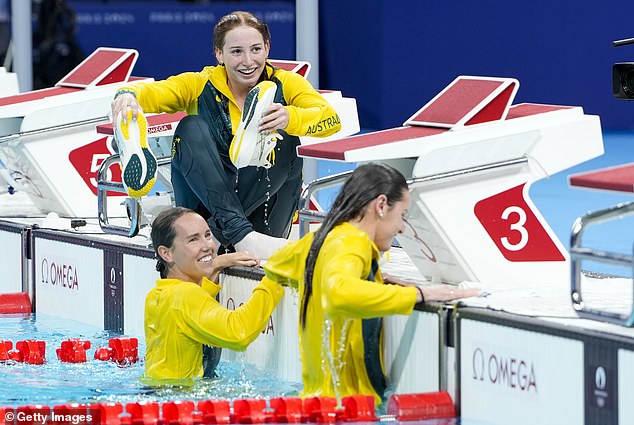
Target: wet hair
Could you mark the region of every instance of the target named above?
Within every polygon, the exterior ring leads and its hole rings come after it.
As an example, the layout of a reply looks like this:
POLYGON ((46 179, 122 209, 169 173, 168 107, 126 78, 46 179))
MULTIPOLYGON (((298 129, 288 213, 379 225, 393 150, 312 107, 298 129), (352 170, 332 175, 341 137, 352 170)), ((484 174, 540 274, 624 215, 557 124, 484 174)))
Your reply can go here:
POLYGON ((312 294, 312 288, 314 269, 321 248, 329 232, 338 225, 349 220, 363 218, 365 214, 367 205, 382 193, 387 197, 387 205, 391 206, 403 199, 404 192, 408 189, 407 183, 403 175, 397 170, 387 165, 378 163, 368 163, 355 169, 345 182, 320 228, 315 233, 306 262, 304 280, 304 290, 301 301, 300 310, 300 324, 305 330, 308 303, 312 294))
POLYGON ((173 207, 161 211, 152 222, 151 234, 151 238, 157 260, 156 269, 160 274, 160 278, 166 278, 169 268, 169 264, 159 255, 158 250, 159 246, 165 246, 171 248, 176 235, 174 227, 175 221, 184 215, 190 213, 195 213, 193 210, 182 207, 173 207))
POLYGON ((247 26, 255 29, 262 35, 265 45, 270 46, 271 38, 270 32, 267 24, 250 12, 242 11, 234 11, 222 17, 215 26, 213 32, 213 45, 214 49, 222 50, 224 46, 226 34, 231 30, 240 26, 247 26))

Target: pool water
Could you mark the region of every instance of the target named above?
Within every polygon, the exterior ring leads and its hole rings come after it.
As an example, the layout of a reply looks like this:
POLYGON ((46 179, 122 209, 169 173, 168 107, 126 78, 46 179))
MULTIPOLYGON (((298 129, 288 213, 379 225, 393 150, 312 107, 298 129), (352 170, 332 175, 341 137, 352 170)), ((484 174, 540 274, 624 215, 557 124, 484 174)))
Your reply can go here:
MULTIPOLYGON (((0 363, 0 407, 16 407, 30 405, 52 406, 70 403, 88 403, 108 402, 127 403, 148 401, 195 400, 217 399, 234 400, 244 398, 269 399, 275 397, 296 396, 302 388, 300 383, 282 381, 251 365, 240 362, 221 361, 218 368, 219 378, 195 380, 192 386, 148 387, 141 382, 144 371, 143 359, 145 352, 143 338, 139 338, 139 362, 123 367, 113 362, 93 360, 93 354, 98 347, 107 347, 109 339, 119 336, 76 321, 40 314, 25 315, 0 315, 0 340, 11 340, 15 346, 17 341, 28 339, 42 340, 46 341, 46 363, 42 365, 12 362, 0 363), (87 352, 87 363, 65 363, 58 360, 55 350, 60 347, 62 342, 70 338, 80 338, 91 342, 91 347, 87 352)), ((456 419, 439 419, 433 420, 405 422, 409 425, 488 425, 483 423, 456 419)), ((390 421, 382 423, 393 424, 398 422, 390 421)), ((379 408, 377 414, 385 413, 379 408)))
POLYGON ((254 366, 238 362, 221 361, 218 369, 219 379, 196 379, 191 386, 177 386, 157 388, 144 386, 140 379, 144 372, 143 358, 145 354, 144 338, 139 338, 139 362, 122 368, 113 362, 93 360, 93 354, 98 347, 107 347, 109 339, 118 336, 75 321, 38 314, 28 315, 0 315, 0 340, 11 340, 15 349, 17 341, 28 339, 44 340, 46 344, 46 362, 43 366, 14 362, 0 363, 0 406, 13 407, 36 404, 53 406, 73 402, 80 403, 113 402, 124 403, 145 401, 192 400, 217 399, 266 398, 297 395, 302 384, 281 381, 266 374, 254 366), (58 360, 55 350, 60 347, 62 342, 70 338, 80 338, 91 342, 91 347, 87 352, 87 363, 65 363, 58 360))

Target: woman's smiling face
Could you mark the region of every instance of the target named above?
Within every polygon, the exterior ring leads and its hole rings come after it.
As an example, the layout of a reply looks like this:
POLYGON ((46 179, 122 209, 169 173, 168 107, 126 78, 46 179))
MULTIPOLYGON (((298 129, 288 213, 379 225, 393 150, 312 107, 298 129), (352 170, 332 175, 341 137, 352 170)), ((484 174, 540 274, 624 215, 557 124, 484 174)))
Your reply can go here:
POLYGON ((227 32, 225 38, 225 42, 222 50, 216 48, 215 52, 218 62, 224 64, 231 87, 249 90, 256 85, 264 69, 270 48, 257 29, 243 25, 235 28, 227 32))
POLYGON ((199 215, 195 213, 187 213, 177 219, 173 224, 175 236, 171 247, 159 246, 159 253, 170 266, 168 277, 175 278, 200 284, 203 277, 209 276, 213 270, 213 261, 215 257, 216 246, 207 222, 199 215))

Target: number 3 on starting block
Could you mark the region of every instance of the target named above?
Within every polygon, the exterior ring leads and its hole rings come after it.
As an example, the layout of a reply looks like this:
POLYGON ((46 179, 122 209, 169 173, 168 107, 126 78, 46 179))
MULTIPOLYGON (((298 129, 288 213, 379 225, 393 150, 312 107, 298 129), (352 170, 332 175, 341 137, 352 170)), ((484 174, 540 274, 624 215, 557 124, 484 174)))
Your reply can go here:
POLYGON ((477 202, 474 208, 474 213, 502 255, 509 261, 514 262, 555 261, 565 261, 565 257, 544 227, 540 219, 526 201, 524 191, 526 184, 523 184, 477 202))

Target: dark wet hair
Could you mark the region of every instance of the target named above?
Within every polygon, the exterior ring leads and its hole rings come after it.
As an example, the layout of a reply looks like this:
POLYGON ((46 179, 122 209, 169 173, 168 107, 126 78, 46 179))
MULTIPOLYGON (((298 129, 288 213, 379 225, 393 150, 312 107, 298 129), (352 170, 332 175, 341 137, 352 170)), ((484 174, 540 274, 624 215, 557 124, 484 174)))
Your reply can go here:
POLYGON ((193 210, 182 207, 171 207, 160 212, 156 217, 152 223, 151 234, 151 238, 157 260, 156 269, 160 274, 160 278, 166 278, 169 266, 162 257, 158 254, 158 247, 162 245, 171 248, 176 235, 174 227, 174 222, 185 214, 192 213, 196 214, 193 210))
POLYGON ((403 175, 397 170, 387 165, 378 163, 368 163, 355 169, 345 182, 320 228, 315 233, 306 262, 304 281, 304 290, 301 301, 300 310, 300 324, 305 330, 308 303, 312 294, 312 288, 314 269, 321 248, 329 232, 336 226, 344 222, 358 218, 363 218, 367 204, 383 193, 387 198, 387 204, 391 206, 403 199, 404 192, 409 188, 403 175))
POLYGON ((270 46, 271 38, 270 32, 267 24, 250 12, 242 11, 234 11, 222 17, 215 26, 213 32, 213 45, 214 49, 222 50, 224 46, 227 32, 239 26, 247 26, 256 29, 262 36, 265 44, 270 46))

